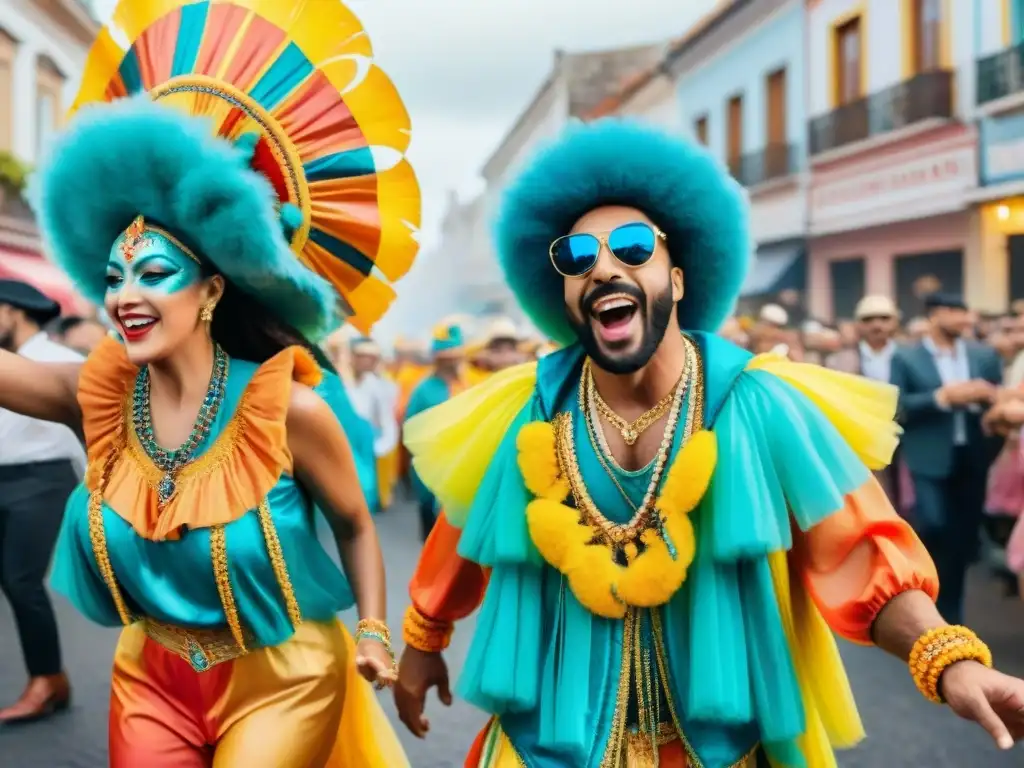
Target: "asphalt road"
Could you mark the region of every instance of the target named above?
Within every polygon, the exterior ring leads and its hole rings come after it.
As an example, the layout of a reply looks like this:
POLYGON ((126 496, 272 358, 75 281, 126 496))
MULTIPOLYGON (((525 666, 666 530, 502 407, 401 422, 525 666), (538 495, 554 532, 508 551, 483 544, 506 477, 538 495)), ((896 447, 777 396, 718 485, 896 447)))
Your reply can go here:
MULTIPOLYGON (((844 646, 843 651, 869 738, 861 746, 840 756, 840 768, 1019 768, 1024 765, 1024 746, 1007 753, 999 753, 979 728, 959 720, 942 708, 927 703, 916 693, 903 664, 872 649, 844 646)), ((63 601, 57 601, 67 666, 73 678, 75 700, 70 711, 43 723, 0 730, 0 768, 101 768, 106 765, 106 725, 109 672, 115 633, 92 626, 63 601)), ((992 646, 997 663, 1006 671, 1024 676, 1024 603, 1001 599, 996 588, 979 574, 971 581, 968 620, 992 646)), ((412 738, 397 721, 389 697, 384 704, 401 733, 414 768, 446 768, 459 766, 471 741, 485 720, 483 714, 458 701, 448 710, 434 700, 428 707, 433 726, 427 741, 412 738)), ((390 581, 390 622, 397 628, 406 603, 405 588, 418 554, 417 519, 413 508, 401 506, 378 518, 390 581)), ((12 699, 20 693, 23 682, 21 659, 9 611, 0 599, 0 700, 12 699)), ((455 677, 471 630, 467 624, 458 630, 447 659, 455 677)))

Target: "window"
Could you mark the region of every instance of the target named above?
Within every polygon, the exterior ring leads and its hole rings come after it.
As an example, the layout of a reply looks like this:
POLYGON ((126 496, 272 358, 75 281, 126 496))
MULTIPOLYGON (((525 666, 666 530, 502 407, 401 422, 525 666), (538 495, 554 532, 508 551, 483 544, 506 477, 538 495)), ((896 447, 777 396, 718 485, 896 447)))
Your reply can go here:
POLYGON ((708 142, 708 116, 702 116, 695 121, 694 126, 694 134, 697 141, 703 145, 707 146, 708 142))
POLYGON ((742 130, 743 112, 743 100, 741 95, 737 95, 729 99, 727 117, 727 157, 729 168, 735 173, 738 168, 743 151, 743 134, 742 130))
POLYGON ((768 145, 773 146, 783 145, 787 143, 787 134, 786 113, 787 109, 786 74, 786 69, 782 68, 768 75, 767 80, 767 112, 766 116, 768 145))
POLYGON ((11 151, 13 147, 13 66, 17 47, 17 43, 0 28, 0 152, 11 151))
POLYGON ((40 56, 37 62, 36 93, 36 153, 41 153, 45 150, 51 138, 60 124, 64 77, 54 63, 46 57, 40 56))
POLYGON ((835 100, 837 105, 844 105, 860 99, 863 95, 862 70, 862 54, 863 42, 860 16, 855 16, 834 28, 834 50, 835 100))
POLYGON ((912 61, 912 70, 910 74, 918 74, 932 71, 941 68, 942 0, 907 0, 910 4, 910 16, 908 20, 911 25, 910 38, 912 61))

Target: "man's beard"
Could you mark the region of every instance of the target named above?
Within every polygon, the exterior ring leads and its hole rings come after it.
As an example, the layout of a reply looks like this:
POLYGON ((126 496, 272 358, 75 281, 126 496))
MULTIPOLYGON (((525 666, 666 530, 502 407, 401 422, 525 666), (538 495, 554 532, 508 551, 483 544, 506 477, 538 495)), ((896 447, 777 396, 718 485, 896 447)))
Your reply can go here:
POLYGON ((581 345, 595 365, 613 375, 629 375, 645 367, 659 347, 671 321, 674 304, 671 282, 649 303, 645 293, 633 286, 609 283, 598 287, 580 301, 581 322, 567 311, 567 317, 581 345), (610 355, 603 350, 597 338, 591 321, 592 315, 591 308, 600 299, 616 293, 625 293, 638 302, 638 311, 643 327, 641 341, 636 351, 622 355, 610 355))
POLYGON ((12 329, 7 331, 0 331, 0 349, 11 352, 17 352, 14 343, 14 331, 12 329))

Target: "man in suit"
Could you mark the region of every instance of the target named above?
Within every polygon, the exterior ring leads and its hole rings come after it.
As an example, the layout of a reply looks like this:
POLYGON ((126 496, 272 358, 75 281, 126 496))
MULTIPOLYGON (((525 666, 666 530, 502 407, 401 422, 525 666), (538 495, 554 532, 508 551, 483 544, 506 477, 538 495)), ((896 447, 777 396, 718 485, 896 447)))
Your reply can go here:
POLYGON ((939 569, 940 591, 937 605, 944 618, 952 624, 962 623, 965 572, 976 556, 985 495, 987 472, 999 449, 999 440, 984 435, 980 417, 993 402, 1002 379, 1001 361, 992 349, 963 338, 970 325, 970 315, 961 297, 935 294, 925 299, 930 332, 919 343, 898 349, 891 359, 891 382, 900 388, 898 418, 903 427, 902 456, 910 471, 916 491, 915 526, 939 569))

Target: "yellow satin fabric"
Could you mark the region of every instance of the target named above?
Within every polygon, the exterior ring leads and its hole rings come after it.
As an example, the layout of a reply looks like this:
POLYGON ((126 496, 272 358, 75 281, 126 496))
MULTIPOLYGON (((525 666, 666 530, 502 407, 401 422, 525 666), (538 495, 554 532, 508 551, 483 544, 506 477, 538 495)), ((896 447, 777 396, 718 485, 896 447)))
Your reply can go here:
POLYGON ((115 654, 110 729, 110 768, 312 768, 405 768, 409 764, 369 684, 355 671, 353 639, 340 623, 303 622, 290 640, 279 646, 256 651, 201 673, 147 637, 139 624, 125 628, 115 654))

